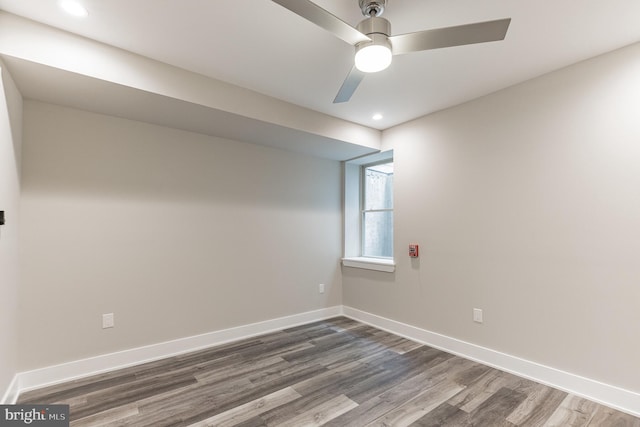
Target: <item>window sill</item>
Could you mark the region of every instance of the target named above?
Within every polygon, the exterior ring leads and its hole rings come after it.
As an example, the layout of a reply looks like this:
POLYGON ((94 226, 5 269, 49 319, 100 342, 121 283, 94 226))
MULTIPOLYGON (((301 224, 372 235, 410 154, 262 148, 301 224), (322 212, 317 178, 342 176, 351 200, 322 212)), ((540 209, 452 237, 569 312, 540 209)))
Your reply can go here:
POLYGON ((372 270, 386 272, 395 272, 395 263, 393 259, 368 258, 366 257, 349 257, 347 258, 343 258, 342 261, 343 266, 348 267, 372 270))

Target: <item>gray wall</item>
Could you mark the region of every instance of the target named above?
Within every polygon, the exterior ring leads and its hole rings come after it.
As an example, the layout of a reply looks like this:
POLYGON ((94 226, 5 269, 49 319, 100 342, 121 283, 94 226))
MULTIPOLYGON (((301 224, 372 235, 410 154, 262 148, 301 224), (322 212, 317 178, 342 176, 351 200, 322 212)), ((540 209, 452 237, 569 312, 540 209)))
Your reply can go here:
POLYGON ((19 280, 18 261, 18 235, 20 184, 20 163, 22 120, 22 98, 4 65, 0 60, 0 210, 5 210, 6 224, 0 227, 0 386, 0 397, 8 387, 14 375, 17 371, 17 355, 16 351, 18 311, 17 306, 17 297, 19 280))
POLYGON ((352 307, 631 390, 640 393, 640 377, 637 373, 640 356, 640 145, 640 45, 634 45, 456 107, 384 131, 384 146, 395 151, 395 250, 398 267, 394 275, 346 268, 343 273, 344 304, 352 307), (407 255, 407 245, 419 242, 421 257, 412 263, 407 255), (485 321, 483 325, 472 323, 472 308, 483 308, 485 321))
POLYGON ((341 175, 339 162, 314 158, 282 150, 209 137, 162 127, 29 101, 25 103, 21 246, 20 371, 241 325, 341 304, 341 279, 338 261, 341 254, 341 175), (101 314, 115 312, 115 329, 101 329, 101 314), (326 294, 318 294, 318 283, 327 284, 326 294))

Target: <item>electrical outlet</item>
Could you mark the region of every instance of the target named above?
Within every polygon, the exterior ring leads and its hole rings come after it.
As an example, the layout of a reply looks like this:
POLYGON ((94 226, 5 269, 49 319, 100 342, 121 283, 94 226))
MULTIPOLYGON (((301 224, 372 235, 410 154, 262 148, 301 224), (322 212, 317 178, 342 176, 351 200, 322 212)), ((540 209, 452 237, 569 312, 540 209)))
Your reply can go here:
POLYGON ((325 284, 319 284, 319 293, 321 294, 325 293, 325 284))
POLYGON ((482 309, 474 308, 473 311, 473 321, 477 323, 483 323, 483 313, 482 309))
POLYGON ((102 328, 104 329, 109 328, 113 328, 114 326, 114 315, 113 313, 109 313, 107 314, 103 314, 102 317, 102 328))

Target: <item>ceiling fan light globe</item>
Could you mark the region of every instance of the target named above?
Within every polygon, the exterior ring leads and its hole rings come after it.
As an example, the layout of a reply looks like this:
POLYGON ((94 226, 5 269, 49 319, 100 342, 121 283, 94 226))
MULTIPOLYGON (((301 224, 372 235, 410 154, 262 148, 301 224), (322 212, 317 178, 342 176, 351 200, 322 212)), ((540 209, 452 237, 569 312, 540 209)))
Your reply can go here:
POLYGON ((355 65, 358 70, 368 73, 373 73, 381 71, 387 68, 392 63, 392 54, 391 50, 388 46, 382 45, 371 44, 361 48, 356 52, 355 59, 355 65))
POLYGON ((75 17, 82 18, 88 16, 88 11, 79 1, 75 0, 61 0, 58 5, 67 13, 75 17))

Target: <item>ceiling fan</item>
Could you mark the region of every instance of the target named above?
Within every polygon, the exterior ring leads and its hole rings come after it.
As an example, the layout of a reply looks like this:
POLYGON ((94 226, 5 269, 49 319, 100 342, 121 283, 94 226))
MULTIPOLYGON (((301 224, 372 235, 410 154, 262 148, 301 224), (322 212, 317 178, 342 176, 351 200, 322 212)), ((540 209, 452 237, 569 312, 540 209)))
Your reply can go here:
POLYGON ((402 54, 433 49, 502 40, 505 38, 511 19, 509 18, 423 31, 391 36, 391 27, 389 21, 381 17, 388 0, 357 0, 365 19, 354 28, 329 12, 309 0, 271 0, 276 3, 332 33, 339 38, 355 46, 355 64, 339 90, 333 102, 338 103, 347 102, 351 97, 366 74, 383 70, 391 64, 392 56, 402 54))

